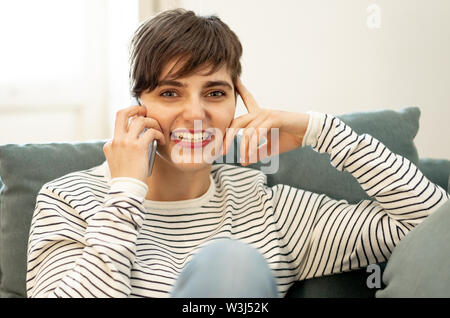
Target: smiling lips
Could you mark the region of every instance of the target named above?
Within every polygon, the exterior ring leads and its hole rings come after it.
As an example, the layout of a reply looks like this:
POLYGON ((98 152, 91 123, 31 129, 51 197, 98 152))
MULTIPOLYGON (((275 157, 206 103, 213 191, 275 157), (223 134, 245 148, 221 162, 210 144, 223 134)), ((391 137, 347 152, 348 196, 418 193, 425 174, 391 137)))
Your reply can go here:
POLYGON ((210 129, 198 131, 194 131, 194 129, 181 129, 177 129, 171 132, 171 140, 183 147, 194 148, 203 147, 207 145, 208 143, 212 141, 213 134, 213 130, 210 129))
POLYGON ((172 131, 171 135, 171 139, 174 140, 181 140, 195 142, 203 141, 211 138, 211 137, 214 133, 213 129, 200 130, 194 131, 194 129, 190 129, 180 128, 172 131))

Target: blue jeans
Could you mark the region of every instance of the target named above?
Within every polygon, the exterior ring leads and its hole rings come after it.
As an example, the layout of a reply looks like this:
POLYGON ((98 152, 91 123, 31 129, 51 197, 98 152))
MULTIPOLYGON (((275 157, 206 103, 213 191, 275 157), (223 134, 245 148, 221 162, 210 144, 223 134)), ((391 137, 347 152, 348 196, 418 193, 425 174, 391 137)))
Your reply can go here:
POLYGON ((249 245, 239 241, 230 239, 218 239, 218 240, 203 247, 192 259, 181 273, 171 292, 171 297, 178 298, 206 298, 210 297, 219 298, 276 298, 278 295, 275 280, 269 267, 263 256, 254 248, 249 245))

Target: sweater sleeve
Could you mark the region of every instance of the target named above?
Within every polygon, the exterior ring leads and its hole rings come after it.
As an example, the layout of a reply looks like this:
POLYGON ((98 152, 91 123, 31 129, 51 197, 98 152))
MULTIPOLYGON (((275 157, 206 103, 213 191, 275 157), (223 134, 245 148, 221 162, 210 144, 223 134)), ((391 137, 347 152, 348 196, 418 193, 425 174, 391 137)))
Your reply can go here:
POLYGON ((376 200, 364 200, 356 204, 350 204, 344 200, 335 200, 322 194, 317 194, 283 185, 276 185, 271 188, 274 196, 275 213, 277 217, 285 252, 290 255, 295 276, 300 280, 357 269, 371 264, 387 261, 393 249, 404 236, 447 200, 449 196, 447 192, 427 179, 414 164, 404 157, 394 154, 379 141, 367 134, 359 135, 337 117, 325 114, 310 112, 309 126, 303 139, 303 146, 310 145, 317 152, 330 154, 330 164, 340 171, 347 171, 353 175, 367 194, 376 200))
MULTIPOLYGON (((132 266, 135 260, 136 244, 136 239, 143 222, 143 203, 147 189, 147 185, 139 180, 130 178, 116 178, 111 181, 111 186, 103 201, 91 210, 88 218, 70 205, 69 195, 64 197, 54 189, 44 186, 38 194, 34 213, 31 224, 28 247, 27 292, 28 297, 127 297, 131 292, 130 278, 132 266)), ((87 194, 86 201, 92 196, 87 194)))

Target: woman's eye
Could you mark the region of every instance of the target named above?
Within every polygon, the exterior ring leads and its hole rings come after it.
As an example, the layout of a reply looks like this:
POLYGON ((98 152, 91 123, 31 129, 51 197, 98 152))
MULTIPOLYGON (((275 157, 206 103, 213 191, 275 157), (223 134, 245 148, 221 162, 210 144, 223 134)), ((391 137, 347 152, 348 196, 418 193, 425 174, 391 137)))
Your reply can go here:
POLYGON ((220 91, 214 91, 208 94, 215 94, 214 98, 215 97, 221 97, 226 95, 224 92, 220 91), (218 93, 219 95, 216 94, 218 93))
MULTIPOLYGON (((176 91, 170 90, 169 91, 165 91, 160 94, 160 96, 165 97, 179 97, 178 93, 176 91)), ((225 92, 221 91, 215 91, 208 93, 207 96, 216 97, 222 97, 226 95, 225 92)))
POLYGON ((162 92, 160 95, 164 97, 174 97, 173 93, 174 94, 178 94, 174 91, 164 91, 166 92, 162 92), (170 95, 167 95, 168 94, 170 95))

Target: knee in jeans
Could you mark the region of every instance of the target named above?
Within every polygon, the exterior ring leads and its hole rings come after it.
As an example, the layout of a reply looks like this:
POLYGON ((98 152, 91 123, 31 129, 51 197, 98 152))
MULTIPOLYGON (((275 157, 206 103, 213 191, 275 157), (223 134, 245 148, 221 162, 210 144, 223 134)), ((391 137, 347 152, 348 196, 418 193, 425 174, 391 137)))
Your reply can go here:
POLYGON ((265 275, 271 274, 270 269, 265 259, 256 249, 245 243, 231 239, 220 239, 207 245, 199 252, 198 259, 203 265, 213 268, 217 271, 232 272, 236 275, 241 275, 246 278, 250 271, 254 275, 258 273, 265 275))
POLYGON ((172 293, 173 297, 182 297, 187 295, 201 297, 209 296, 218 297, 267 297, 276 297, 277 293, 275 279, 264 257, 254 248, 249 245, 239 241, 230 239, 219 239, 203 247, 193 258, 181 275, 172 293))

